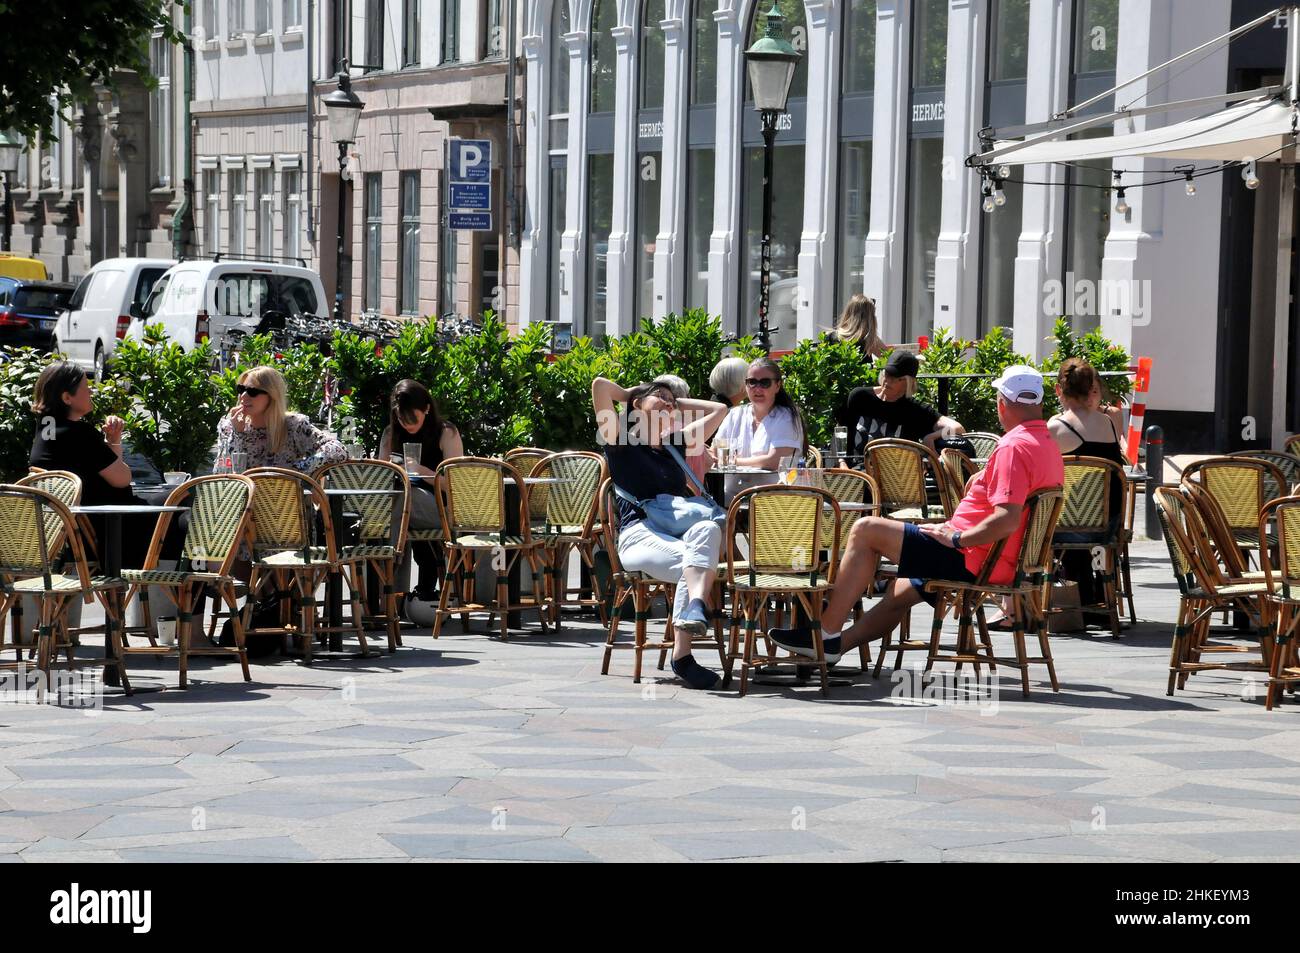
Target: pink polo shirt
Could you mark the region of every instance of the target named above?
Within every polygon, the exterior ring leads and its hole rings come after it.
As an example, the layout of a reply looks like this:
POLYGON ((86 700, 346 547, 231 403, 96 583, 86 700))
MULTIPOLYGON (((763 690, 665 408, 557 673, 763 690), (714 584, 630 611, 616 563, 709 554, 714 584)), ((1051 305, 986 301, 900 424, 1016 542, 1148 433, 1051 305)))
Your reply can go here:
MULTIPOLYGON (((985 468, 976 477, 948 523, 952 530, 967 531, 982 523, 999 504, 1023 505, 1029 494, 1042 488, 1061 485, 1064 479, 1062 454, 1043 420, 1031 420, 1012 429, 1000 439, 985 468)), ((1022 514, 1019 526, 1008 540, 990 577, 990 582, 997 585, 1009 584, 1014 578, 1027 517, 1022 514)), ((977 577, 993 544, 969 547, 963 551, 967 570, 977 577)))

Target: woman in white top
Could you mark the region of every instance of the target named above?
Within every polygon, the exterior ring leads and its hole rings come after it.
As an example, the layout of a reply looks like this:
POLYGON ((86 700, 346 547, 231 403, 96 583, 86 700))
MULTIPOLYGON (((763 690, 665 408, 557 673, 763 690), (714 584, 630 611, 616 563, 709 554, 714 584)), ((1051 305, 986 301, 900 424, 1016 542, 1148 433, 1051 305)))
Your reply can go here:
POLYGON ((803 455, 806 445, 800 412, 782 386, 782 374, 777 364, 765 356, 749 364, 745 385, 749 402, 732 408, 715 436, 714 447, 724 441, 727 447, 734 449, 737 465, 772 470, 778 467, 782 457, 803 455))

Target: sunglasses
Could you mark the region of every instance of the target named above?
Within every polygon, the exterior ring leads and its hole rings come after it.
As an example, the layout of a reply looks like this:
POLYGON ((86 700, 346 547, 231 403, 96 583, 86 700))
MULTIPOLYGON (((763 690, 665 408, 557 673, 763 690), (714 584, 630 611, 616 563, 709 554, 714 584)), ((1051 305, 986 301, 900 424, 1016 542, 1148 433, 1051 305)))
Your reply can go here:
POLYGON ((768 389, 774 385, 775 379, 768 377, 762 378, 748 378, 744 381, 747 387, 763 389, 768 389))
POLYGON ((240 384, 235 387, 235 393, 239 396, 246 394, 252 397, 256 397, 264 395, 268 392, 266 390, 246 385, 240 384))

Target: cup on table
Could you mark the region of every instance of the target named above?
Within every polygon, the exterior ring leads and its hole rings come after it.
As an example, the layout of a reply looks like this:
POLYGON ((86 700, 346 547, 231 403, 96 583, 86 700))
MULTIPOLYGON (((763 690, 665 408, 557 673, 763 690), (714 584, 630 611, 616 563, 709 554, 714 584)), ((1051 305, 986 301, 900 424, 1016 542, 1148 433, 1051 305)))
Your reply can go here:
POLYGON ((169 647, 175 645, 177 633, 177 618, 173 616, 162 616, 156 620, 158 635, 158 641, 160 645, 169 647))
POLYGON ((246 452, 233 452, 231 455, 231 472, 238 474, 244 473, 247 468, 248 460, 248 456, 246 452))
POLYGON ((403 444, 403 455, 405 468, 410 472, 412 467, 420 465, 422 452, 422 444, 417 442, 409 442, 403 444))
POLYGON ((190 479, 190 473, 182 471, 166 471, 163 475, 164 483, 169 486, 176 486, 190 479))

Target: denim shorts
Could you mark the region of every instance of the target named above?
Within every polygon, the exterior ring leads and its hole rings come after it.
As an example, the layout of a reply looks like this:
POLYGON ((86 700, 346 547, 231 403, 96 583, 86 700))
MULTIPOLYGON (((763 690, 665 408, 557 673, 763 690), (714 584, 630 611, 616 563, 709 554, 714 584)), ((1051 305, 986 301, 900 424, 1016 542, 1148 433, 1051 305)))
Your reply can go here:
POLYGON ((949 580, 963 582, 973 582, 976 578, 966 567, 964 554, 944 544, 923 532, 917 524, 904 523, 904 534, 898 564, 898 577, 908 579, 924 601, 934 605, 935 595, 924 591, 925 582, 932 580, 949 580))

